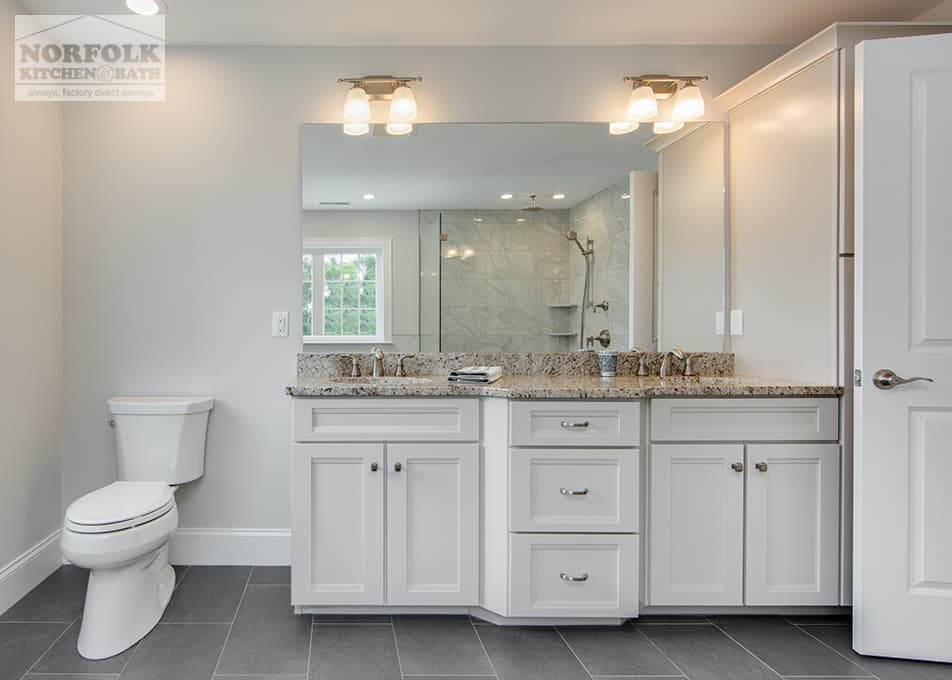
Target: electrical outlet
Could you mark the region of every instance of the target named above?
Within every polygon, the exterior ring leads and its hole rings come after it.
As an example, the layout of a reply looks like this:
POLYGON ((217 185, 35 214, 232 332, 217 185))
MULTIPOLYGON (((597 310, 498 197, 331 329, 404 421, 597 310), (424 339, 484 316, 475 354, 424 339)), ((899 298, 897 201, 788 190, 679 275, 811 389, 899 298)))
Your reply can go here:
POLYGON ((723 310, 719 310, 715 312, 715 336, 723 336, 725 333, 725 315, 723 310))
POLYGON ((289 333, 289 313, 285 311, 274 311, 272 315, 272 337, 288 337, 289 333))
POLYGON ((742 336, 744 333, 744 325, 743 310, 731 310, 730 319, 730 332, 732 336, 742 336))

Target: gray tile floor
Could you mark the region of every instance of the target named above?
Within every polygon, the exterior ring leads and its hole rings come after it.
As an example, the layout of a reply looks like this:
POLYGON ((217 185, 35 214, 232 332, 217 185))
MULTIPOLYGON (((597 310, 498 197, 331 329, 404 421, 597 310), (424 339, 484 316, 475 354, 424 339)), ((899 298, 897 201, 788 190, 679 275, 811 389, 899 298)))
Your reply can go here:
POLYGON ((882 680, 952 680, 952 665, 907 662, 859 656, 851 651, 849 619, 809 617, 654 617, 611 628, 564 627, 524 628, 499 627, 462 616, 358 616, 294 616, 289 606, 289 569, 264 567, 177 567, 179 585, 161 623, 139 644, 114 658, 93 662, 80 658, 75 648, 85 588, 86 572, 73 567, 63 567, 0 617, 0 680, 433 680, 437 679, 560 680, 689 678, 693 680, 747 680, 803 678, 878 678, 882 680))

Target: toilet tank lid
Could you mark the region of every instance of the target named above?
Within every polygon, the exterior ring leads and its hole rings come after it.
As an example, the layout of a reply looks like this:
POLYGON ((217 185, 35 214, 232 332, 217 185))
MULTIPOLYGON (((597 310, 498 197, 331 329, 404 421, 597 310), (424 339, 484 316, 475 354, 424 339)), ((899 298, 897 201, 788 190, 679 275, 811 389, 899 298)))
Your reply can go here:
POLYGON ((210 411, 214 405, 214 399, 210 397, 128 397, 122 396, 110 398, 108 402, 111 414, 136 414, 140 415, 189 414, 210 411))

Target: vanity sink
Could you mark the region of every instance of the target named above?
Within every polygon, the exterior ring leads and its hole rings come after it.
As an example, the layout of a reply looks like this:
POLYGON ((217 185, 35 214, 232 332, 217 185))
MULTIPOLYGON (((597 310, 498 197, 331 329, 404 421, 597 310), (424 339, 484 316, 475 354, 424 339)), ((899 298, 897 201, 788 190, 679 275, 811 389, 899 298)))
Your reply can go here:
POLYGON ((337 377, 331 378, 331 382, 344 384, 361 385, 424 385, 433 384, 434 380, 432 378, 399 376, 386 376, 378 377, 366 376, 364 377, 337 377))

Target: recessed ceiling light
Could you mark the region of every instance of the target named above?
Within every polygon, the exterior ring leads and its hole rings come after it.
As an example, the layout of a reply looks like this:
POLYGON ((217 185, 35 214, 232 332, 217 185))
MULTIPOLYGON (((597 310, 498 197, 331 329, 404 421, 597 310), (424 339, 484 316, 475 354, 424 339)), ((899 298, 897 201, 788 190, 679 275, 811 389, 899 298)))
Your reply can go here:
POLYGON ((477 217, 472 219, 474 220, 473 221, 478 223, 483 222, 483 218, 477 217))
POLYGON ((141 15, 156 15, 159 11, 159 6, 155 0, 126 0, 126 4, 129 9, 134 12, 141 15))
POLYGON ((517 217, 516 222, 523 223, 521 222, 526 222, 526 218, 518 218, 517 217))
POLYGON ((561 193, 557 193, 552 195, 553 200, 560 200, 565 198, 565 194, 561 193))
POLYGON ((371 193, 367 193, 363 195, 363 199, 366 200, 371 200, 375 199, 375 195, 371 193))
POLYGON ((626 193, 628 192, 625 193, 621 195, 621 199, 629 199, 630 197, 630 193, 626 193))
POLYGON ((504 200, 508 200, 513 198, 513 194, 511 193, 504 193, 499 197, 504 200))

